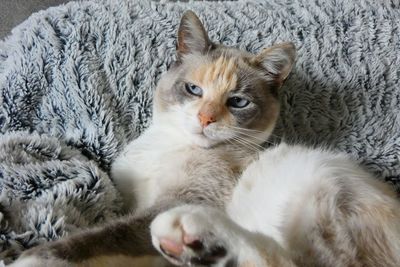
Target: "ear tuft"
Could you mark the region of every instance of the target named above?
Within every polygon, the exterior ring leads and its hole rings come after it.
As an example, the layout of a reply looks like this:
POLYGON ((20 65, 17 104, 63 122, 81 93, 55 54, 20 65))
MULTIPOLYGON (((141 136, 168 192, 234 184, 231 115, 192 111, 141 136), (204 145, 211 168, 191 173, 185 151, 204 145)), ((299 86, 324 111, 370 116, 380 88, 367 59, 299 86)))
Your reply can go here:
POLYGON ((184 13, 181 19, 180 25, 178 31, 177 50, 178 56, 191 53, 204 53, 208 50, 211 45, 211 43, 204 27, 200 20, 194 12, 189 10, 184 13))
POLYGON ((296 54, 296 50, 294 44, 290 42, 272 46, 261 51, 261 53, 256 56, 254 60, 255 63, 260 66, 267 71, 267 74, 273 76, 274 79, 281 83, 286 79, 290 72, 293 66, 295 60, 296 54))

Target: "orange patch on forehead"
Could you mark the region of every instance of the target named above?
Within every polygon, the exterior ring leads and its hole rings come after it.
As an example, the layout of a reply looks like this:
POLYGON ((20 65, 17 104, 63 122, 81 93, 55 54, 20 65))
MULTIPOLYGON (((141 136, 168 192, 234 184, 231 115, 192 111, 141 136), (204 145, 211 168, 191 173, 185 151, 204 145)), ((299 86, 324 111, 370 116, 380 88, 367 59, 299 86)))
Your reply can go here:
POLYGON ((235 88, 237 84, 237 64, 235 58, 228 58, 224 56, 220 56, 218 59, 210 63, 202 64, 191 73, 189 77, 193 80, 193 82, 204 89, 208 89, 213 96, 216 93, 220 95, 231 90, 235 88))

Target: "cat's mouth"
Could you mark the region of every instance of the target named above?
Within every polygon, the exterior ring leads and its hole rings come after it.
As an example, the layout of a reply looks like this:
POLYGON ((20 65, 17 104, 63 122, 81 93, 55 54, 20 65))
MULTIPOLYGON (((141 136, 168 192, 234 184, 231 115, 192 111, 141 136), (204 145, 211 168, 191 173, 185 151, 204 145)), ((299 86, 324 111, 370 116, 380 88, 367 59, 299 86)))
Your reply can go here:
POLYGON ((203 147, 208 148, 214 145, 215 145, 215 141, 211 139, 203 132, 195 134, 194 135, 194 140, 195 144, 200 146, 203 147))
POLYGON ((216 145, 221 142, 219 140, 215 140, 214 138, 203 131, 195 133, 193 133, 191 135, 192 142, 196 145, 200 147, 206 148, 210 148, 216 145))
POLYGON ((183 128, 186 133, 189 137, 189 141, 193 144, 200 147, 205 148, 210 148, 215 146, 226 141, 226 139, 229 139, 229 134, 225 131, 219 127, 212 125, 210 125, 210 126, 202 128, 203 127, 194 127, 190 128, 186 127, 183 128))

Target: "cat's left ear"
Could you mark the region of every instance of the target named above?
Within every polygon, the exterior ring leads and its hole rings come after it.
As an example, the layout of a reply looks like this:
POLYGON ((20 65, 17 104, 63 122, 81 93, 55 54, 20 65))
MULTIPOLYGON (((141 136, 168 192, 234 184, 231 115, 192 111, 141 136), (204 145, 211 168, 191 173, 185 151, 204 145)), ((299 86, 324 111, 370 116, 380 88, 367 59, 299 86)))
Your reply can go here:
POLYGON ((178 57, 181 57, 183 55, 193 53, 206 53, 212 44, 202 23, 195 13, 189 10, 184 13, 181 20, 178 31, 177 45, 177 49, 178 57))
POLYGON ((292 68, 295 61, 296 54, 296 50, 294 44, 290 42, 272 46, 263 50, 253 59, 253 63, 254 63, 266 70, 266 75, 271 76, 276 82, 281 83, 286 79, 290 72, 292 68))

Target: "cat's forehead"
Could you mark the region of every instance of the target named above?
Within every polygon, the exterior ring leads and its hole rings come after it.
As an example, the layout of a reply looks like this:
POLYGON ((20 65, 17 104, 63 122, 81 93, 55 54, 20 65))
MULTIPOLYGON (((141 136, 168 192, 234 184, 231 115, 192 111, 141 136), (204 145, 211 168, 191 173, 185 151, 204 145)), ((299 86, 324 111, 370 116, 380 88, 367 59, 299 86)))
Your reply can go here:
POLYGON ((220 91, 229 91, 234 89, 237 85, 238 61, 240 60, 236 57, 231 57, 223 54, 218 57, 214 58, 210 57, 206 59, 200 60, 189 70, 187 74, 187 78, 197 85, 204 88, 212 89, 220 91))

